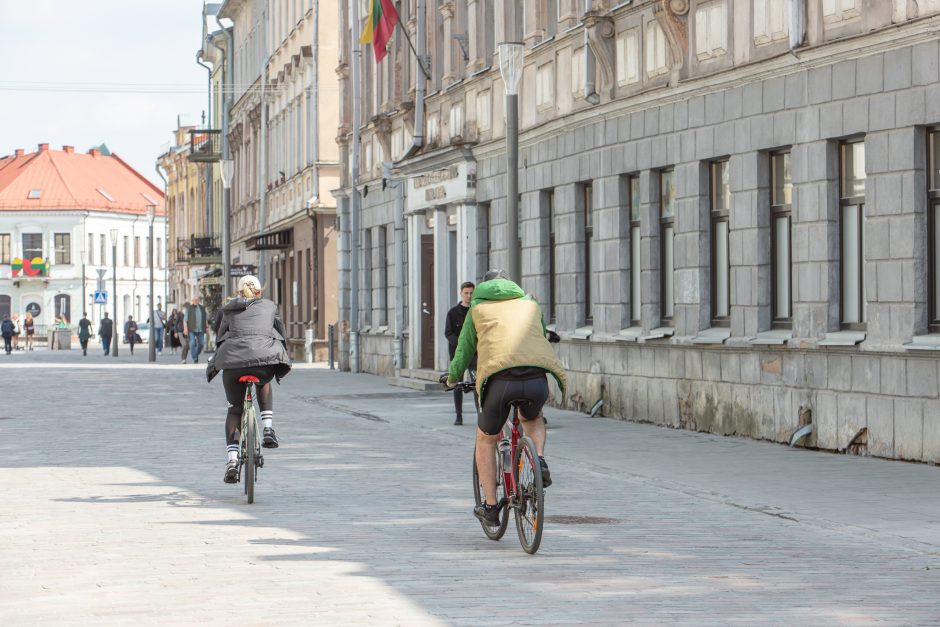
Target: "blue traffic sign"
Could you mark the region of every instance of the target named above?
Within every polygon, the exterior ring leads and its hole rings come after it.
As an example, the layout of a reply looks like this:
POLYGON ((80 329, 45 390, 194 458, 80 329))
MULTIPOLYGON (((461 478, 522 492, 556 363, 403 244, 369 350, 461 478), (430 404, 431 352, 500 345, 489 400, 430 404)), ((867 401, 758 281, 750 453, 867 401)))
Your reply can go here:
POLYGON ((107 304, 107 291, 94 291, 94 304, 105 305, 107 304))

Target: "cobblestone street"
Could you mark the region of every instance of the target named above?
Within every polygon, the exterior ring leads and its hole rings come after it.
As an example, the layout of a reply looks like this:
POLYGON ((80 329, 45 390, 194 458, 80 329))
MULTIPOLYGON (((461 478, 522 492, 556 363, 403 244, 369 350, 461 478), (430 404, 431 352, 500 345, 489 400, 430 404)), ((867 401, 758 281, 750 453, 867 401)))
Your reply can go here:
POLYGON ((930 466, 789 449, 772 444, 664 429, 551 410, 547 454, 555 483, 547 492, 547 522, 540 552, 530 557, 520 549, 513 524, 499 544, 486 539, 471 512, 472 426, 452 427, 452 399, 444 393, 422 393, 389 386, 384 379, 298 366, 275 392, 275 419, 282 447, 267 453, 254 505, 247 505, 241 487, 223 484, 225 405, 220 380, 206 385, 202 366, 180 366, 167 354, 154 366, 146 364, 146 353, 104 359, 97 352, 83 360, 78 352, 17 354, 0 362, 6 388, 0 418, 0 461, 4 500, 0 516, 0 624, 53 624, 543 624, 940 624, 940 470, 930 466))

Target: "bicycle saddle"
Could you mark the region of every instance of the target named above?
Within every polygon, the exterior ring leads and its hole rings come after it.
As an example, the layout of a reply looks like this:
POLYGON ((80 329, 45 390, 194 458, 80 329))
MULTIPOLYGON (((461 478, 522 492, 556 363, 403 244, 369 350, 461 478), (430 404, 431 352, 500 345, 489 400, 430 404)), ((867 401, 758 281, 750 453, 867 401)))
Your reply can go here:
POLYGON ((256 384, 260 382, 260 379, 254 376, 243 376, 239 378, 239 382, 244 383, 254 383, 256 384))

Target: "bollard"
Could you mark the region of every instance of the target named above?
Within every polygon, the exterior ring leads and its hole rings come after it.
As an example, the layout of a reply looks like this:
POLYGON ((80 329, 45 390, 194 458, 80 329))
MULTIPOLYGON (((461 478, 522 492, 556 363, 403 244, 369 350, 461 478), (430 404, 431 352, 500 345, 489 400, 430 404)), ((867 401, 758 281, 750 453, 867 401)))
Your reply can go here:
POLYGON ((334 345, 335 325, 328 325, 328 351, 329 367, 332 371, 334 368, 334 345))
POLYGON ((304 347, 305 353, 305 362, 309 364, 313 362, 314 348, 313 350, 314 340, 314 330, 308 327, 305 331, 305 343, 304 347))

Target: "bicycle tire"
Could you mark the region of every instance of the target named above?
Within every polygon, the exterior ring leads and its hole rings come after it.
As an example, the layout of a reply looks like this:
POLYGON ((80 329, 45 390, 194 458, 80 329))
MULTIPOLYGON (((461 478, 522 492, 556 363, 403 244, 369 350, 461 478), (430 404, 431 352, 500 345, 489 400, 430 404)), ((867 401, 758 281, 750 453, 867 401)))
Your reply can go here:
POLYGON ((254 503, 254 487, 256 475, 256 446, 257 440, 256 423, 254 416, 254 408, 250 407, 247 423, 246 451, 245 464, 245 488, 248 504, 254 503))
POLYGON ((519 440, 514 457, 513 472, 517 492, 514 510, 517 531, 521 545, 526 553, 534 554, 540 546, 544 524, 544 491, 542 481, 541 468, 534 443, 530 438, 524 436, 519 440))
MULTIPOLYGON (((507 530, 509 518, 508 512, 509 506, 504 506, 501 511, 499 526, 491 527, 480 521, 481 526, 486 536, 490 539, 496 541, 500 540, 507 530)), ((474 448, 473 463, 472 467, 475 505, 478 506, 483 502, 483 491, 476 462, 475 450, 474 448)), ((505 498, 504 474, 499 459, 499 452, 497 448, 496 454, 497 458, 497 502, 505 498)))

